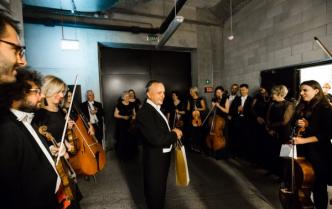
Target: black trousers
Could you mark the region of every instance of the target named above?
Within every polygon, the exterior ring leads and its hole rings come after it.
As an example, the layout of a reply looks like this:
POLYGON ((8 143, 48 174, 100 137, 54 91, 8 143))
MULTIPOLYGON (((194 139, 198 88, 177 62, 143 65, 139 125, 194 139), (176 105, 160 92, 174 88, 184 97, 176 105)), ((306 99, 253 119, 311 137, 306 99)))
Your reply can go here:
POLYGON ((95 131, 95 136, 100 144, 102 144, 103 134, 103 125, 98 123, 94 123, 96 124, 92 124, 95 131))
POLYGON ((164 155, 167 155, 161 160, 164 161, 160 164, 163 166, 154 169, 150 166, 144 168, 144 191, 146 203, 148 209, 163 209, 165 204, 165 195, 167 183, 167 179, 169 170, 170 162, 170 156, 171 158, 170 152, 168 153, 164 153, 164 155))

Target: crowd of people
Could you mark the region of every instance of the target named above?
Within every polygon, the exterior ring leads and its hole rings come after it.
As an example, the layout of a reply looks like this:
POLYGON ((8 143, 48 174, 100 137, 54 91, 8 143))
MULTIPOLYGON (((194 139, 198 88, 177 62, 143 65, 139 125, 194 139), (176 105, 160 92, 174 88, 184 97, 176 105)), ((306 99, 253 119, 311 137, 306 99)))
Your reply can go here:
MULTIPOLYGON (((279 155, 281 145, 292 141, 299 146, 299 154, 312 164, 315 175, 313 191, 315 209, 327 209, 327 186, 332 184, 332 147, 331 143, 332 133, 332 121, 331 96, 328 92, 331 84, 324 84, 322 88, 318 82, 312 80, 301 83, 298 101, 290 101, 286 99, 288 88, 283 85, 274 86, 269 93, 265 88, 261 87, 255 97, 249 96, 249 84, 233 84, 229 92, 221 86, 216 86, 211 105, 200 95, 197 87, 190 87, 188 98, 183 97, 176 91, 172 91, 170 105, 165 105, 165 88, 162 82, 153 80, 146 85, 146 99, 143 103, 137 98, 133 89, 124 92, 116 105, 114 116, 116 120, 116 149, 119 159, 126 160, 134 158, 138 151, 138 146, 143 145, 144 192, 148 209, 163 208, 172 147, 176 141, 182 139, 188 150, 217 158, 238 157, 252 162, 264 167, 283 178, 283 163, 279 155), (206 136, 213 134, 220 136, 213 139, 217 141, 207 143, 206 136), (292 135, 293 128, 302 130, 300 134, 292 135), (220 124, 218 130, 216 125, 217 118, 220 124)), ((76 128, 74 117, 65 117, 72 112, 68 110, 73 96, 64 81, 57 77, 50 75, 43 77, 35 71, 26 68, 27 62, 24 55, 25 47, 20 43, 18 25, 4 12, 0 12, 0 19, 0 130, 0 162, 2 187, 0 197, 5 208, 53 209, 68 206, 67 208, 80 208, 79 202, 82 198, 75 176, 68 161, 76 152, 75 139, 63 134, 64 130, 69 132, 76 128)), ((77 105, 78 109, 76 114, 82 114, 88 125, 88 132, 96 138, 96 143, 102 144, 103 134, 103 117, 104 113, 102 104, 94 100, 93 90, 88 90, 86 95, 87 101, 77 105)))
MULTIPOLYGON (((0 196, 3 208, 51 209, 70 208, 76 209, 80 208, 79 202, 82 198, 76 179, 76 174, 69 162, 70 158, 76 153, 76 137, 69 134, 76 126, 74 119, 65 116, 68 111, 68 102, 64 98, 70 98, 70 93, 66 84, 60 78, 50 75, 43 77, 37 72, 26 67, 27 63, 24 53, 25 49, 19 38, 19 32, 16 21, 10 17, 9 13, 1 10, 0 15, 0 115, 0 126, 1 130, 0 137, 0 163, 2 188, 0 196)), ((88 118, 89 132, 97 137, 100 144, 102 137, 103 111, 102 105, 94 100, 94 94, 90 89, 87 93, 87 102, 77 104, 82 112, 86 112, 84 117, 88 118)))

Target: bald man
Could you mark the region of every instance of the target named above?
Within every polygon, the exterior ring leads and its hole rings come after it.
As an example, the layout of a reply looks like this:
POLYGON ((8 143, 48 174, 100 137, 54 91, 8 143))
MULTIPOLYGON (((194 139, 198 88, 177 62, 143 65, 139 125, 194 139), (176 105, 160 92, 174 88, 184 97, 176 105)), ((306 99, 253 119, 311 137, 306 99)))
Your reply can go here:
POLYGON ((163 103, 165 95, 165 87, 161 82, 153 80, 149 82, 146 87, 147 100, 138 113, 137 118, 137 127, 143 138, 143 161, 144 183, 144 191, 147 207, 149 209, 163 209, 164 207, 166 187, 170 163, 170 153, 172 148, 172 144, 182 137, 182 132, 178 129, 170 129, 168 122, 164 114, 160 111, 160 107, 163 103))

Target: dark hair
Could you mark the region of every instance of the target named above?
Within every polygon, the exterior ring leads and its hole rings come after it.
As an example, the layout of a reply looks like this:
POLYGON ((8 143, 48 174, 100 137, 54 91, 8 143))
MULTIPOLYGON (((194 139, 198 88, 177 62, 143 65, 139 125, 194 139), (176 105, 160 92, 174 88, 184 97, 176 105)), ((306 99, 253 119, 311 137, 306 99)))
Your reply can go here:
POLYGON ((150 87, 151 87, 152 84, 157 83, 162 83, 160 81, 156 80, 151 80, 146 84, 145 89, 146 87, 146 92, 148 92, 150 87))
POLYGON ((317 105, 320 103, 324 106, 328 108, 330 108, 330 105, 325 95, 324 94, 320 85, 317 81, 313 80, 307 80, 309 81, 305 81, 300 84, 300 87, 304 85, 310 86, 311 88, 316 89, 319 91, 311 100, 312 101, 307 102, 302 99, 302 97, 301 96, 300 101, 296 108, 296 114, 299 115, 304 112, 305 109, 307 109, 306 114, 308 116, 310 116, 317 105))
POLYGON ((136 97, 136 93, 133 89, 129 89, 128 92, 130 92, 128 93, 133 92, 135 99, 136 97))
POLYGON ((179 92, 180 91, 174 90, 172 92, 171 90, 171 95, 174 94, 178 97, 178 99, 182 100, 181 99, 181 96, 179 92))
POLYGON ((9 25, 14 28, 14 29, 19 35, 20 31, 18 25, 19 21, 14 20, 10 15, 9 12, 2 9, 0 9, 0 37, 2 37, 4 35, 5 31, 5 26, 8 25, 9 25))
MULTIPOLYGON (((316 89, 319 91, 312 99, 309 103, 311 106, 315 106, 318 103, 322 101, 327 104, 329 104, 328 100, 327 100, 325 95, 324 94, 320 84, 317 81, 313 80, 307 80, 309 81, 305 81, 300 84, 300 87, 304 85, 310 86, 311 88, 316 89)), ((302 97, 301 99, 300 103, 302 101, 302 97)))
POLYGON ((246 88, 248 89, 249 87, 249 85, 244 83, 245 84, 241 84, 240 87, 241 88, 245 87, 246 88))
POLYGON ((219 89, 220 90, 224 93, 223 94, 225 93, 225 88, 224 90, 223 86, 217 86, 214 91, 214 96, 216 99, 216 93, 219 89))
POLYGON ((31 89, 31 82, 35 83, 36 85, 40 87, 41 85, 41 78, 40 74, 35 71, 33 71, 29 69, 21 69, 23 70, 19 70, 16 76, 16 81, 12 83, 4 84, 0 85, 0 100, 1 108, 8 109, 11 107, 13 101, 18 101, 24 99, 25 95, 27 94, 29 89, 31 89))

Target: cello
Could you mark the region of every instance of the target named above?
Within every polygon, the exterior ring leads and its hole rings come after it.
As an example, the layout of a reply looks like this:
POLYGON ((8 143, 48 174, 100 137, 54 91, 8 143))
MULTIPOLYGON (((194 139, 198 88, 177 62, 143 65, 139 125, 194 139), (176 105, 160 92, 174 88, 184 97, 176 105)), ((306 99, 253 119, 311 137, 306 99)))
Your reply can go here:
POLYGON ((100 145, 94 135, 90 135, 88 131, 90 126, 87 119, 80 110, 75 104, 73 104, 77 115, 74 120, 75 121, 73 131, 76 137, 78 137, 77 143, 78 147, 77 153, 68 160, 78 175, 79 174, 90 176, 94 176, 97 172, 102 170, 104 168, 106 161, 106 157, 105 152, 101 144, 100 145))
POLYGON ((204 124, 209 115, 213 112, 213 117, 211 118, 210 116, 209 121, 209 125, 210 129, 208 134, 206 138, 206 141, 207 147, 215 151, 225 148, 226 144, 226 142, 223 132, 225 126, 225 122, 224 118, 216 114, 216 106, 214 106, 211 110, 206 118, 203 123, 204 124))
MULTIPOLYGON (((295 154, 293 151, 293 155, 291 158, 291 168, 286 169, 285 172, 285 180, 284 184, 280 186, 279 194, 279 198, 282 205, 284 209, 314 209, 314 205, 310 197, 311 193, 311 189, 314 181, 314 171, 312 165, 302 157, 295 158, 295 154)), ((301 136, 304 131, 304 128, 300 128, 296 133, 293 127, 292 134, 293 137, 297 136, 301 136)), ((295 145, 293 139, 292 141, 293 148, 295 145)))

